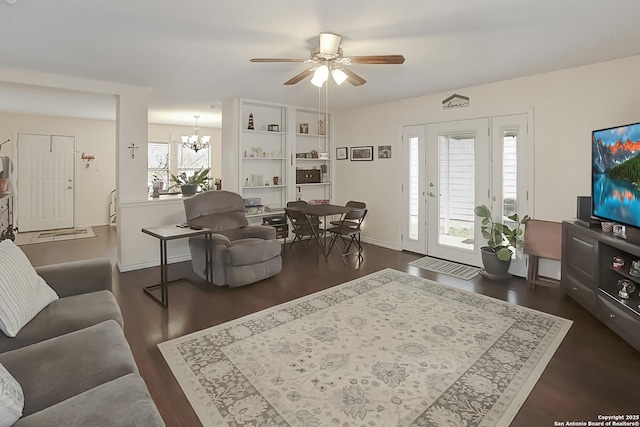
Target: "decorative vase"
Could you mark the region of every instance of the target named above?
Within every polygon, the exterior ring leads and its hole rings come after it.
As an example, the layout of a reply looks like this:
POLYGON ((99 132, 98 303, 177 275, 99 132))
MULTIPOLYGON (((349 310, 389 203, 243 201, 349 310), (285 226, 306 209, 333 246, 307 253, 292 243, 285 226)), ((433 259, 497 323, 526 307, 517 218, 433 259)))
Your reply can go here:
POLYGON ((494 279, 506 279, 512 276, 508 272, 511 262, 511 257, 507 261, 503 261, 498 258, 494 250, 490 247, 486 246, 487 247, 481 247, 481 255, 484 268, 480 273, 486 277, 494 279))
POLYGON ((0 192, 6 192, 8 187, 9 179, 7 178, 0 178, 0 192))
POLYGON ((181 191, 183 195, 192 195, 196 194, 198 186, 196 185, 182 185, 181 187, 181 191))

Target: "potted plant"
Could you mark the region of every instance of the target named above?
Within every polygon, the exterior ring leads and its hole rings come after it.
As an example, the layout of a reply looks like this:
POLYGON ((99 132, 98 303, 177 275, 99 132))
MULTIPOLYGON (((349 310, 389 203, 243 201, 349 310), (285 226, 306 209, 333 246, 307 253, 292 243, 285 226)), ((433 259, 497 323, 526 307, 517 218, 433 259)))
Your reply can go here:
POLYGON ((183 195, 192 195, 196 193, 198 186, 202 187, 204 189, 208 189, 208 183, 210 179, 208 175, 210 171, 210 168, 202 168, 198 171, 195 171, 191 176, 187 176, 186 172, 182 172, 176 176, 176 175, 171 174, 171 180, 172 184, 170 188, 180 187, 183 195))
POLYGON ((515 213, 507 217, 514 225, 510 227, 502 222, 495 221, 489 208, 484 205, 476 207, 474 211, 475 215, 482 218, 481 231, 484 238, 487 239, 487 246, 481 248, 481 252, 485 275, 492 278, 506 278, 511 276, 508 273, 511 262, 512 250, 516 250, 518 246, 524 244, 522 239, 523 233, 522 226, 526 224, 531 218, 526 214, 522 219, 515 213))

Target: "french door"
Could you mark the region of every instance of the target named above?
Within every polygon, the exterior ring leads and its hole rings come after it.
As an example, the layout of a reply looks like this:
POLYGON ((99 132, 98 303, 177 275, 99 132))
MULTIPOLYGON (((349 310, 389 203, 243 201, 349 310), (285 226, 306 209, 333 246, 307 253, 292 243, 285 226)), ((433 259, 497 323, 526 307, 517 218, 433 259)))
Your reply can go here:
MULTIPOLYGON (((484 204, 490 207, 494 213, 494 219, 509 223, 506 217, 517 211, 521 215, 533 213, 530 187, 533 155, 528 136, 528 114, 521 114, 403 127, 402 132, 402 151, 405 174, 403 179, 402 240, 402 249, 477 266, 481 265, 480 248, 487 243, 482 236, 478 219, 474 214, 475 206, 484 204)), ((526 269, 521 257, 513 258, 511 271, 515 274, 526 275, 526 269)))
POLYGON ((431 124, 428 127, 427 142, 427 234, 427 253, 432 256, 456 261, 472 265, 481 265, 480 251, 482 236, 474 214, 475 206, 487 203, 489 198, 487 191, 489 184, 489 123, 487 118, 431 124))

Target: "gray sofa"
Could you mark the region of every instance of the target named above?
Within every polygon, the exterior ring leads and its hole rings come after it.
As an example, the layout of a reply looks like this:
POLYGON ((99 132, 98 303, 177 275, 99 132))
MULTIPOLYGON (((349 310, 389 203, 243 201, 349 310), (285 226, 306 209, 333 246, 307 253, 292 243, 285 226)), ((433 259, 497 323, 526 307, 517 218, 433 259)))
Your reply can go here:
POLYGON ((15 427, 39 426, 165 426, 143 380, 139 375, 133 356, 124 335, 122 314, 112 293, 112 267, 106 258, 58 264, 35 269, 61 298, 47 306, 19 332, 14 339, 0 333, 0 361, 22 387, 25 399, 23 415, 15 427))

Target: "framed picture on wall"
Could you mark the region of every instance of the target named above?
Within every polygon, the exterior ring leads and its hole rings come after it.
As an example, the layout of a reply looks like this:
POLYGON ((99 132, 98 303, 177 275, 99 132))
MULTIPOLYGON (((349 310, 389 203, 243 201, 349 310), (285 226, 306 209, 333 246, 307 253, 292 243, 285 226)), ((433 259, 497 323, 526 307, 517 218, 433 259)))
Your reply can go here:
POLYGON ((378 158, 381 159, 390 159, 391 157, 391 145, 384 145, 382 146, 378 146, 378 158))
POLYGON ((346 147, 340 147, 336 148, 336 159, 339 160, 343 160, 348 159, 348 148, 346 147))
POLYGON ((351 161, 373 161, 373 146, 360 146, 358 147, 351 147, 351 161))

